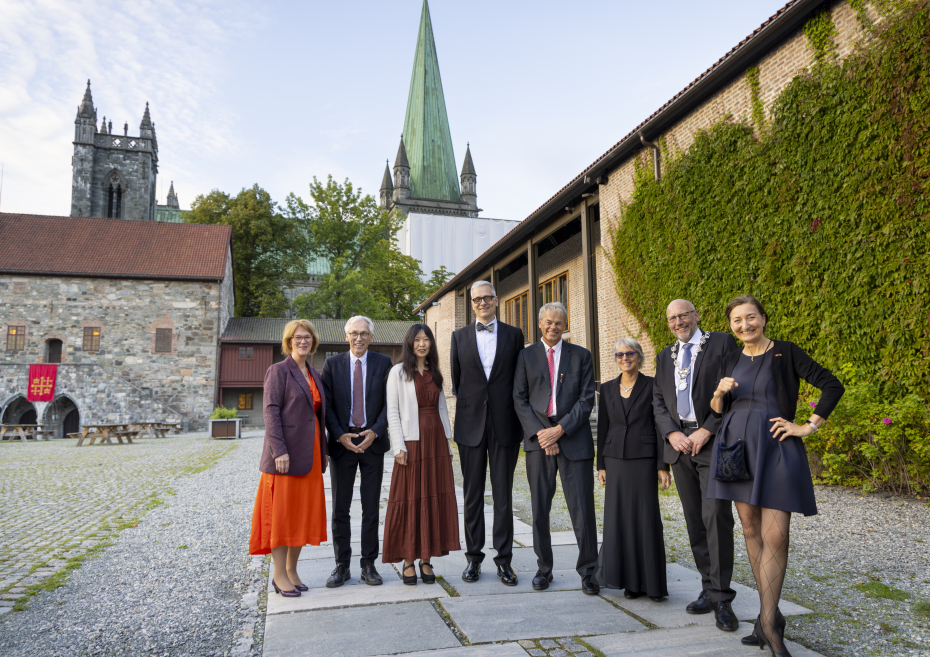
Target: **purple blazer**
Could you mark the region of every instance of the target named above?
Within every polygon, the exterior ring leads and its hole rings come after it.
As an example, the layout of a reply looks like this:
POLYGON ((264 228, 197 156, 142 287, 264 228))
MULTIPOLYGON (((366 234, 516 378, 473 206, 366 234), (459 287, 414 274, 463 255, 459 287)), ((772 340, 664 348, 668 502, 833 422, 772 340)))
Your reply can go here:
MULTIPOLYGON (((300 476, 308 474, 313 468, 315 427, 318 421, 321 428, 321 450, 324 457, 328 454, 324 431, 325 423, 325 396, 320 376, 314 368, 307 365, 322 400, 318 417, 314 412, 312 394, 309 385, 296 362, 289 355, 285 360, 271 365, 266 372, 264 379, 263 415, 265 427, 264 444, 260 462, 260 472, 279 475, 275 466, 275 458, 287 453, 290 458, 288 475, 300 476)), ((325 457, 322 464, 322 471, 327 470, 325 457)))

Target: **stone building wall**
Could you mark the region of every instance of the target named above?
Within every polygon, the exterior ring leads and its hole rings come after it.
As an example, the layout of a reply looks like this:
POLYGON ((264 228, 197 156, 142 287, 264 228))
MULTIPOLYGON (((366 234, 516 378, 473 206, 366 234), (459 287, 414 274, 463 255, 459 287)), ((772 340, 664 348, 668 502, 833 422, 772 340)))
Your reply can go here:
MULTIPOLYGON (((152 280, 128 280, 95 278, 2 275, 0 279, 0 361, 24 364, 46 362, 49 339, 62 340, 61 363, 69 365, 98 364, 145 392, 149 391, 157 400, 174 408, 196 423, 202 424, 212 410, 217 369, 217 345, 222 323, 229 312, 228 303, 232 295, 222 299, 221 289, 231 283, 152 280), (26 326, 26 350, 6 351, 6 332, 9 325, 26 326), (101 333, 99 351, 83 351, 84 327, 98 327, 101 333), (156 354, 155 335, 158 328, 172 328, 171 352, 156 354)), ((93 410, 80 408, 82 414, 93 410)), ((230 267, 226 279, 231 279, 230 267)))
POLYGON ((118 135, 99 135, 95 136, 95 145, 93 153, 93 173, 90 186, 91 200, 91 216, 108 217, 108 191, 111 181, 115 175, 122 185, 122 198, 120 218, 134 220, 154 220, 154 211, 156 203, 156 181, 157 167, 152 150, 152 142, 141 138, 118 135))

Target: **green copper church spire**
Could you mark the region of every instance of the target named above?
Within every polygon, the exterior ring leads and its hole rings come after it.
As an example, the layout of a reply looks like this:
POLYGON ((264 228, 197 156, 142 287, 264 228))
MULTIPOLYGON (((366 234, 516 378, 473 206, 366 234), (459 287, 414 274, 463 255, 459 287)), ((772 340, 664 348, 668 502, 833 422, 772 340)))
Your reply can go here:
POLYGON ((410 165, 410 197, 456 201, 462 200, 442 86, 428 3, 424 0, 422 10, 404 125, 403 139, 410 165))

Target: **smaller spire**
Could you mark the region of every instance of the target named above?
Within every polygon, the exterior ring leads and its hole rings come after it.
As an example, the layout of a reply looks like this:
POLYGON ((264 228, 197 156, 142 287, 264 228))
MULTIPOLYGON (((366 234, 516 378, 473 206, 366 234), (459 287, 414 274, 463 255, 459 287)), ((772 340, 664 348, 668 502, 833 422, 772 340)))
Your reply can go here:
POLYGON ((470 153, 470 142, 467 146, 466 154, 461 172, 461 176, 468 175, 476 175, 471 154, 470 153))
POLYGON ((400 167, 404 167, 409 168, 409 164, 406 151, 404 142, 403 135, 401 135, 400 142, 397 154, 395 161, 395 168, 400 167))
POLYGON ((107 134, 106 119, 104 115, 100 131, 101 134, 107 134))
POLYGON ((172 180, 167 197, 166 205, 173 208, 179 208, 179 202, 173 186, 173 182, 172 180))
POLYGON ((108 124, 108 130, 110 134, 113 134, 112 120, 108 124))
POLYGON ((140 129, 148 127, 149 129, 154 127, 151 120, 149 109, 149 104, 147 101, 142 121, 140 125, 140 129))
POLYGON ((128 136, 128 121, 124 123, 124 136, 128 136))
POLYGON ((96 118, 96 115, 93 103, 90 85, 90 81, 88 78, 87 86, 79 111, 79 116, 87 118, 96 118))
POLYGON ((389 162, 387 159, 384 174, 380 191, 385 191, 392 192, 394 187, 389 166, 389 162))

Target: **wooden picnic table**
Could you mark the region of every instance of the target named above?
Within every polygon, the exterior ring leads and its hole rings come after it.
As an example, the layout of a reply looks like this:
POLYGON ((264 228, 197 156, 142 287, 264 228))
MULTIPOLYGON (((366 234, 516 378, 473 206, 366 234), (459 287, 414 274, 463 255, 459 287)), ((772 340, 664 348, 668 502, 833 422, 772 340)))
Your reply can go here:
POLYGON ((139 433, 139 434, 146 433, 155 438, 165 438, 170 428, 163 423, 159 422, 142 422, 140 423, 132 423, 131 428, 139 433))
POLYGON ((0 427, 0 440, 4 439, 7 432, 11 432, 10 441, 16 440, 17 435, 23 443, 26 443, 28 438, 49 440, 49 436, 54 432, 50 429, 46 429, 43 425, 31 424, 2 424, 0 427))
POLYGON ((133 427, 132 423, 117 423, 115 424, 105 424, 85 425, 79 434, 69 434, 73 436, 77 435, 78 441, 76 446, 80 447, 84 443, 85 439, 90 438, 89 444, 93 445, 98 438, 100 439, 99 445, 107 444, 113 445, 111 438, 116 438, 121 445, 125 437, 129 444, 133 444, 133 438, 138 436, 141 431, 133 427))

